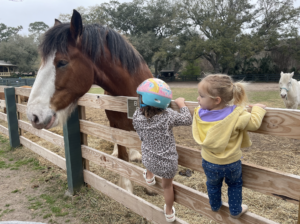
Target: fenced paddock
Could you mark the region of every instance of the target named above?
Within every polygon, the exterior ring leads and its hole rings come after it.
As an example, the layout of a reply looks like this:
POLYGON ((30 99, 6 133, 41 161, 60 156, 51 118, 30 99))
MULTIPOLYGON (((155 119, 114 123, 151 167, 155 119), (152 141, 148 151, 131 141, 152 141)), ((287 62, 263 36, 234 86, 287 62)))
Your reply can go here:
MULTIPOLYGON (((141 186, 149 188, 161 195, 164 193, 161 187, 161 180, 158 176, 156 185, 151 187, 146 185, 142 176, 142 168, 135 165, 118 159, 110 155, 92 148, 87 145, 87 135, 93 136, 128 147, 140 150, 141 143, 136 133, 117 129, 85 120, 85 107, 113 110, 127 113, 127 97, 114 97, 102 95, 87 94, 79 100, 79 116, 82 118, 79 120, 81 136, 81 150, 82 156, 85 160, 101 166, 108 170, 130 179, 141 186)), ((299 203, 300 176, 285 173, 244 162, 243 163, 243 187, 298 205, 299 203)), ((249 212, 244 215, 238 220, 230 219, 228 205, 226 202, 218 214, 211 211, 207 195, 201 192, 186 186, 178 182, 174 182, 175 202, 195 211, 200 214, 220 223, 277 223, 249 212)), ((156 223, 165 223, 165 218, 161 209, 143 199, 131 194, 92 172, 88 170, 88 165, 86 165, 83 174, 84 181, 91 186, 118 201, 138 214, 156 223)), ((300 139, 300 112, 296 110, 274 109, 268 109, 267 114, 260 129, 256 133, 283 136, 295 139, 300 139)), ((21 144, 63 169, 67 170, 66 159, 26 138, 22 134, 19 138, 21 144)), ((185 146, 177 145, 177 149, 179 156, 179 165, 192 169, 196 171, 203 172, 201 164, 201 155, 197 149, 190 148, 185 146)), ((61 147, 65 146, 64 137, 46 130, 39 130, 35 129, 28 123, 19 119, 17 123, 19 128, 24 131, 29 132, 57 146, 61 147)), ((15 92, 16 96, 29 96, 31 89, 15 88, 15 92)), ((26 113, 26 106, 17 101, 16 108, 18 113, 26 113)), ((10 135, 10 130, 4 126, 0 126, 0 132, 6 135, 10 135)), ((186 103, 192 113, 193 108, 197 106, 197 102, 188 102, 186 103)), ((6 114, 0 112, 0 120, 9 121, 6 114)), ((6 107, 7 103, 1 99, 0 104, 1 108, 6 107)), ((178 218, 176 223, 187 223, 178 218)), ((76 173, 72 173, 68 170, 68 174, 76 177, 76 173)), ((172 102, 172 109, 179 110, 172 102)), ((5 87, 1 86, 0 92, 4 92, 5 87)))

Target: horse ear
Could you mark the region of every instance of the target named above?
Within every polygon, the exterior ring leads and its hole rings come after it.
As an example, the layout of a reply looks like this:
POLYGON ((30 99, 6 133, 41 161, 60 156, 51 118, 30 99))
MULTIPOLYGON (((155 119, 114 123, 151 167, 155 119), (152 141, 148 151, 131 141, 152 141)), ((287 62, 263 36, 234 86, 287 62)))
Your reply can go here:
POLYGON ((294 72, 291 73, 291 78, 294 76, 294 72))
POLYGON ((283 74, 283 72, 281 70, 280 76, 284 75, 283 74))
POLYGON ((75 10, 73 10, 73 14, 71 20, 71 24, 70 28, 71 34, 74 40, 75 40, 79 37, 81 36, 83 28, 81 15, 75 10))
POLYGON ((54 27, 55 26, 62 24, 59 20, 55 19, 54 27))

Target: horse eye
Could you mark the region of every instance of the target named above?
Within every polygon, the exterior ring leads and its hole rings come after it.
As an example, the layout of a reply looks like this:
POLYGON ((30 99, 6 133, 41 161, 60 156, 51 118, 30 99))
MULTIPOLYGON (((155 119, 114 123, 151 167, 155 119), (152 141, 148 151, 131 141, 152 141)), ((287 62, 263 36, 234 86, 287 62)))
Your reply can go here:
POLYGON ((69 63, 66 61, 61 60, 61 61, 58 62, 56 66, 58 67, 56 68, 60 68, 65 66, 69 63))

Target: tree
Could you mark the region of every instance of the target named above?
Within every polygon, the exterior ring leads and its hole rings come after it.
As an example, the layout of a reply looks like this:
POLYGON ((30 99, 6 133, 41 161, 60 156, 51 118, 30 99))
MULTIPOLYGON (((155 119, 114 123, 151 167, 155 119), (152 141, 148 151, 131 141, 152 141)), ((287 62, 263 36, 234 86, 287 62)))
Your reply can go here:
POLYGON ((49 26, 43 22, 33 22, 35 23, 30 23, 29 26, 28 31, 36 35, 37 35, 38 40, 40 40, 40 37, 41 33, 45 32, 48 28, 49 30, 49 26))
MULTIPOLYGON (((226 73, 236 65, 236 57, 240 57, 244 60, 259 52, 268 46, 273 46, 277 44, 279 39, 283 34, 283 27, 288 27, 291 22, 295 22, 300 14, 300 8, 295 9, 291 3, 293 0, 257 0, 256 4, 251 4, 249 0, 184 0, 178 3, 179 15, 182 22, 178 19, 180 25, 184 27, 190 35, 191 39, 181 46, 186 58, 190 60, 200 57, 206 58, 212 65, 216 73, 221 72, 226 73)), ((292 32, 288 33, 295 33, 296 27, 293 26, 292 32)))
POLYGON ((16 35, 19 31, 23 29, 23 27, 22 26, 14 27, 9 27, 2 23, 0 23, 0 42, 5 41, 7 41, 11 36, 16 35))
POLYGON ((17 65, 18 67, 18 71, 22 73, 23 72, 30 72, 35 71, 39 68, 36 66, 38 66, 36 62, 38 58, 38 43, 36 42, 34 37, 30 36, 25 36, 15 35, 6 41, 2 41, 0 44, 0 57, 2 60, 9 61, 13 64, 17 65))

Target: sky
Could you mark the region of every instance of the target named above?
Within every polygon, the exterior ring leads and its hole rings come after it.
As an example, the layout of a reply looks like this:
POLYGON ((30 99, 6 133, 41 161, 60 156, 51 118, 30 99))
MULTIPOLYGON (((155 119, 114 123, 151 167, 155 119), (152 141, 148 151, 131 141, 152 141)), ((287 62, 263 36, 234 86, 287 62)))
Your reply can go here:
MULTIPOLYGON (((72 10, 77 8, 80 6, 84 6, 85 8, 106 2, 109 2, 109 0, 13 0, 15 1, 7 0, 0 0, 0 23, 3 23, 8 26, 12 27, 23 26, 23 30, 18 33, 21 34, 29 34, 28 28, 30 23, 41 21, 45 23, 51 28, 54 24, 54 19, 59 17, 60 14, 72 13, 72 10)), ((295 8, 300 6, 300 0, 296 0, 294 3, 295 8)), ((129 2, 132 0, 119 0, 119 2, 129 2)))
MULTIPOLYGON (((98 5, 105 2, 109 2, 109 0, 19 0, 15 1, 5 0, 0 0, 0 23, 4 23, 6 26, 15 27, 22 25, 24 29, 20 31, 19 34, 29 34, 28 28, 30 23, 41 21, 45 23, 51 28, 54 24, 54 19, 59 17, 60 14, 72 13, 72 10, 77 8, 80 6, 88 7, 98 5)), ((130 0, 119 0, 119 2, 130 2, 130 0)))

